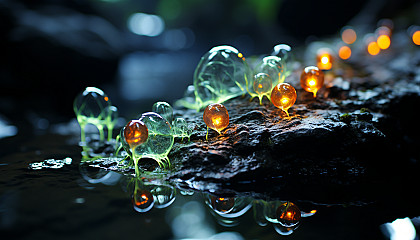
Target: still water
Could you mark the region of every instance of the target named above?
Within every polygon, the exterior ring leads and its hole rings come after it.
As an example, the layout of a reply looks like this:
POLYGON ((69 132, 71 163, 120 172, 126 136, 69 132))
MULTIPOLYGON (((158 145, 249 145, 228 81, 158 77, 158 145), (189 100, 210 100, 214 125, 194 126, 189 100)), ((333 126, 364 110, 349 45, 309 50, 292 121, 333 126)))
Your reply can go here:
POLYGON ((389 199, 380 198, 366 202, 328 203, 319 203, 304 199, 283 199, 253 198, 251 193, 245 193, 223 196, 212 193, 194 191, 179 183, 168 183, 158 177, 136 178, 129 174, 104 170, 92 164, 81 164, 81 148, 75 135, 63 135, 56 133, 46 132, 31 136, 19 135, 0 140, 2 148, 0 163, 0 228, 2 239, 200 239, 386 239, 387 223, 399 218, 411 218, 411 222, 414 230, 414 237, 419 226, 413 201, 406 201, 400 191, 399 196, 389 194, 389 199), (279 222, 279 207, 289 203, 291 213, 283 212, 285 214, 297 214, 295 207, 299 208, 301 219, 279 222))

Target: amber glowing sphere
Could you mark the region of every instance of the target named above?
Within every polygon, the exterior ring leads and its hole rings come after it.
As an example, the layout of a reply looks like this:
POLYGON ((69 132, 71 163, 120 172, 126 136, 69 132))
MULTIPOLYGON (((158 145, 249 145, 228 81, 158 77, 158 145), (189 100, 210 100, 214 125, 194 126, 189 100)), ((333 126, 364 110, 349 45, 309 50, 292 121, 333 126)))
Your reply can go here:
POLYGON ((347 46, 341 46, 338 52, 340 58, 344 60, 346 60, 350 58, 352 53, 351 50, 351 48, 347 46))
POLYGON ((412 40, 414 44, 419 45, 420 45, 420 30, 416 31, 412 34, 412 40))
POLYGON ((333 58, 331 53, 327 50, 322 49, 318 51, 317 56, 317 65, 319 69, 324 70, 329 70, 332 68, 333 58))
POLYGON ((233 208, 235 203, 235 199, 233 198, 225 198, 213 196, 211 196, 211 205, 213 209, 220 213, 226 213, 230 212, 233 208))
POLYGON ((130 120, 132 121, 128 122, 124 129, 124 134, 125 140, 130 147, 131 148, 133 148, 147 141, 148 135, 148 130, 146 126, 142 121, 138 120, 130 120))
POLYGON ((210 128, 216 131, 220 134, 220 130, 221 131, 227 127, 229 123, 229 117, 228 112, 225 106, 221 105, 223 104, 214 103, 207 106, 203 114, 203 119, 206 125, 210 128))
POLYGON ((303 71, 301 75, 300 82, 303 89, 308 92, 312 92, 315 98, 318 90, 323 86, 324 82, 324 75, 322 71, 318 68, 314 66, 307 66, 303 71))
POLYGON ((290 227, 294 226, 298 224, 301 218, 301 212, 299 208, 293 203, 289 202, 286 202, 279 206, 276 211, 276 215, 277 219, 283 226, 290 227))
POLYGON ((288 110, 296 101, 297 96, 296 91, 293 86, 287 83, 280 83, 274 87, 271 93, 271 100, 274 106, 286 112, 287 115, 289 116, 288 110))

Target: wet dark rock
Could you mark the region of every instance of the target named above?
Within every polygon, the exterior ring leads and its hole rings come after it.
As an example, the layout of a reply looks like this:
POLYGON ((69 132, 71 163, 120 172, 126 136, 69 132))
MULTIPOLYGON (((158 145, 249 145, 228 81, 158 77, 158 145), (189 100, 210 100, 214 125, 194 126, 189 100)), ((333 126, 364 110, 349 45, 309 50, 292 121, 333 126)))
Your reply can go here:
MULTIPOLYGON (((416 148, 420 144, 416 137, 420 129, 415 122, 415 110, 420 103, 420 88, 417 82, 411 81, 413 72, 400 70, 399 72, 410 72, 397 80, 392 77, 378 80, 371 73, 358 78, 350 87, 341 80, 337 80, 340 86, 324 88, 316 99, 298 87, 298 102, 289 110, 290 118, 267 101, 261 106, 255 99, 251 101, 247 98, 237 98, 225 103, 230 115, 230 125, 219 136, 214 130, 209 130, 209 140, 205 140, 206 128, 202 119, 202 112, 186 111, 177 113, 195 125, 195 132, 188 144, 175 143, 174 147, 169 156, 174 165, 174 170, 169 174, 168 179, 185 183, 191 187, 202 190, 215 191, 213 182, 225 189, 242 192, 251 192, 267 196, 296 198, 322 202, 361 200, 369 201, 372 192, 382 191, 384 182, 404 182, 407 176, 412 176, 418 169, 416 148)), ((383 66, 375 71, 381 71, 387 66, 383 66)))

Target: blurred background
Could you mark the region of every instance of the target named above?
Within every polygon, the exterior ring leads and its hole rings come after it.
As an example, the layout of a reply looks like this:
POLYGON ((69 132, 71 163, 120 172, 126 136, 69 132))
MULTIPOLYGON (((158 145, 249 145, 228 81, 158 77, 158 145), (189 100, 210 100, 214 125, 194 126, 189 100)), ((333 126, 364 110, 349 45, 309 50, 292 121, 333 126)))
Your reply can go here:
POLYGON ((415 0, 362 0, 346 1, 324 0, 315 1, 309 0, 215 0, 211 1, 197 0, 84 0, 64 1, 42 0, 0 0, 0 119, 3 123, 12 123, 22 129, 46 129, 53 123, 67 121, 74 116, 72 105, 75 96, 87 86, 95 86, 104 90, 123 116, 131 117, 151 109, 152 103, 158 100, 171 102, 182 97, 187 85, 192 84, 193 72, 202 55, 214 46, 225 44, 234 46, 247 56, 270 54, 275 44, 286 43, 297 49, 312 41, 337 35, 344 25, 375 26, 379 19, 390 18, 403 27, 419 22, 420 3, 415 0))

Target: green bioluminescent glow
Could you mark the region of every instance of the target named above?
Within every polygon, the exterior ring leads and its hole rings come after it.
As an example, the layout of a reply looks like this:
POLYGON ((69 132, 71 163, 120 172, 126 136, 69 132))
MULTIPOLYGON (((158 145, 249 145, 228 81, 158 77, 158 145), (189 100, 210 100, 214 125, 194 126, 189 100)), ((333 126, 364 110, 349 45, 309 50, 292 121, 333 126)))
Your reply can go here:
POLYGON ((141 115, 139 121, 145 124, 148 130, 148 136, 146 141, 138 145, 133 148, 130 147, 124 134, 124 128, 121 132, 122 136, 121 137, 123 144, 123 146, 128 153, 131 153, 131 157, 135 165, 136 176, 139 176, 138 161, 144 158, 149 158, 153 159, 158 163, 161 168, 165 169, 170 167, 170 162, 167 156, 169 153, 174 143, 174 137, 172 132, 171 127, 167 120, 158 114, 153 112, 149 112, 141 115))
POLYGON ((261 105, 262 103, 262 98, 265 96, 270 100, 271 89, 279 83, 284 82, 285 78, 283 63, 280 57, 274 56, 266 56, 255 66, 254 71, 255 75, 251 83, 247 86, 247 90, 249 94, 250 94, 252 98, 257 97, 259 98, 261 105))
POLYGON ((116 107, 111 105, 111 102, 109 98, 101 89, 94 87, 88 87, 75 98, 73 106, 76 117, 81 129, 81 142, 86 142, 85 128, 87 124, 92 124, 97 127, 101 141, 105 141, 104 127, 106 127, 108 131, 108 141, 112 140, 112 132, 116 122, 118 115, 116 107))
POLYGON ((233 47, 229 46, 218 46, 213 48, 202 57, 194 72, 193 87, 194 98, 193 98, 187 93, 184 99, 181 99, 177 104, 188 108, 200 110, 201 109, 212 103, 221 103, 229 99, 245 94, 247 90, 247 86, 250 84, 252 76, 252 72, 247 63, 243 54, 233 47))

